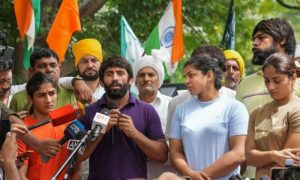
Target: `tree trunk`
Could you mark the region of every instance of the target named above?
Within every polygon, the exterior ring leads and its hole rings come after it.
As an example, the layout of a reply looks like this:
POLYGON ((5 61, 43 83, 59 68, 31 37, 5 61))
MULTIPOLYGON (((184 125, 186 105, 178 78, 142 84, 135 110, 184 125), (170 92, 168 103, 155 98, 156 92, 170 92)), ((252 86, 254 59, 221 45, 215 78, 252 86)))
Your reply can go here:
POLYGON ((80 12, 80 17, 83 18, 88 17, 93 15, 100 10, 102 6, 106 3, 107 0, 87 0, 87 2, 86 0, 82 6, 81 6, 79 10, 80 12))
POLYGON ((26 82, 27 82, 28 78, 28 71, 24 68, 23 64, 23 60, 24 46, 22 42, 20 42, 15 45, 15 46, 13 58, 13 73, 14 83, 16 84, 20 84, 26 82))

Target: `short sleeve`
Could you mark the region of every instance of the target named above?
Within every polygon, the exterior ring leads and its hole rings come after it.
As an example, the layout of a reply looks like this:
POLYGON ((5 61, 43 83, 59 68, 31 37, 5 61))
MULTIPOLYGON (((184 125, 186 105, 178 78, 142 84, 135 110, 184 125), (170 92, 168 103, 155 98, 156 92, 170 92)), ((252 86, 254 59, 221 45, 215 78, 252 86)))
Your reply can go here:
POLYGON ((248 112, 245 106, 241 103, 237 101, 233 101, 235 102, 232 107, 231 112, 231 116, 229 127, 229 136, 231 137, 237 135, 245 135, 247 134, 247 130, 249 117, 248 112))
POLYGON ((175 112, 172 118, 170 126, 171 126, 170 133, 170 137, 168 138, 181 139, 181 128, 180 124, 181 120, 179 115, 180 113, 180 111, 177 107, 175 111, 175 112))
POLYGON ((9 116, 15 113, 14 111, 8 108, 7 107, 6 105, 1 102, 0 101, 1 115, 1 119, 8 119, 9 116))
POLYGON ((176 100, 175 98, 171 100, 168 106, 167 118, 166 131, 166 137, 169 138, 170 136, 170 131, 173 118, 171 117, 173 117, 176 106, 176 100))
POLYGON ((295 108, 293 108, 291 112, 289 112, 288 116, 288 120, 289 132, 294 133, 300 133, 300 111, 299 106, 295 108))
POLYGON ((165 139, 165 136, 162 130, 161 122, 159 117, 156 111, 152 106, 148 105, 147 104, 147 108, 145 105, 145 107, 147 110, 147 125, 146 136, 152 140, 165 139))
POLYGON ((255 121, 256 115, 258 111, 258 108, 255 108, 250 114, 249 118, 248 129, 248 135, 250 132, 254 134, 255 130, 254 131, 255 125, 255 121))

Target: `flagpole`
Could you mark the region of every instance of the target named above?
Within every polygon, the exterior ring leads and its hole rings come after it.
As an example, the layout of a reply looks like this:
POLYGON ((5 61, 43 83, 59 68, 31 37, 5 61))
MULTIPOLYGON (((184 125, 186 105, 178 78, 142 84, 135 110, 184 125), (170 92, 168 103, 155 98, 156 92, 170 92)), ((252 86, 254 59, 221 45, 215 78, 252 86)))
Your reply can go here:
POLYGON ((196 33, 204 42, 205 43, 207 44, 208 43, 198 30, 197 30, 192 22, 185 16, 183 12, 182 11, 182 16, 184 19, 185 20, 189 23, 188 24, 196 33))

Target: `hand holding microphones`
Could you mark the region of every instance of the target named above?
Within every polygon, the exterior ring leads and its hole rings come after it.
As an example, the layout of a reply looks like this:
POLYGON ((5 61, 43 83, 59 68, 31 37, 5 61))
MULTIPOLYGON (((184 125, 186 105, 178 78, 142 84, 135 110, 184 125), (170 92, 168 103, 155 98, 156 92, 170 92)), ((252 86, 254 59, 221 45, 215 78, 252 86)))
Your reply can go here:
MULTIPOLYGON (((86 133, 84 126, 77 120, 75 120, 69 124, 64 131, 64 136, 57 142, 61 145, 62 145, 68 141, 68 140, 73 139, 77 139, 77 140, 82 138, 86 133)), ((43 162, 47 162, 51 157, 47 156, 42 156, 42 160, 43 162)))
POLYGON ((117 125, 120 130, 125 133, 126 136, 130 138, 134 138, 138 133, 138 131, 135 127, 134 125, 131 117, 125 114, 120 114, 117 125))
POLYGON ((113 146, 116 142, 116 127, 117 127, 123 132, 124 132, 127 137, 131 138, 135 137, 138 131, 136 129, 134 125, 131 117, 127 115, 120 112, 117 108, 117 103, 113 101, 108 104, 108 108, 110 109, 109 113, 110 115, 110 119, 108 125, 107 131, 111 131, 112 143, 113 146))

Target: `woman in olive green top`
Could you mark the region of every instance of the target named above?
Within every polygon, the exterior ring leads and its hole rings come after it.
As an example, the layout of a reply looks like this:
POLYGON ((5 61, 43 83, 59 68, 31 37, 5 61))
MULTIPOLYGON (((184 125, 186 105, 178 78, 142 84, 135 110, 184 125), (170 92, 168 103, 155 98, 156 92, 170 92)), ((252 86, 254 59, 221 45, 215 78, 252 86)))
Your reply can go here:
POLYGON ((300 150, 300 99, 293 94, 293 88, 297 79, 298 69, 290 56, 280 53, 276 53, 267 58, 262 68, 265 84, 270 95, 273 101, 264 105, 256 107, 250 115, 248 130, 248 134, 246 140, 246 163, 256 167, 256 179, 258 179, 264 175, 270 176, 270 169, 273 167, 283 167, 286 159, 293 159, 296 164, 300 162, 300 158, 296 155, 300 150))

